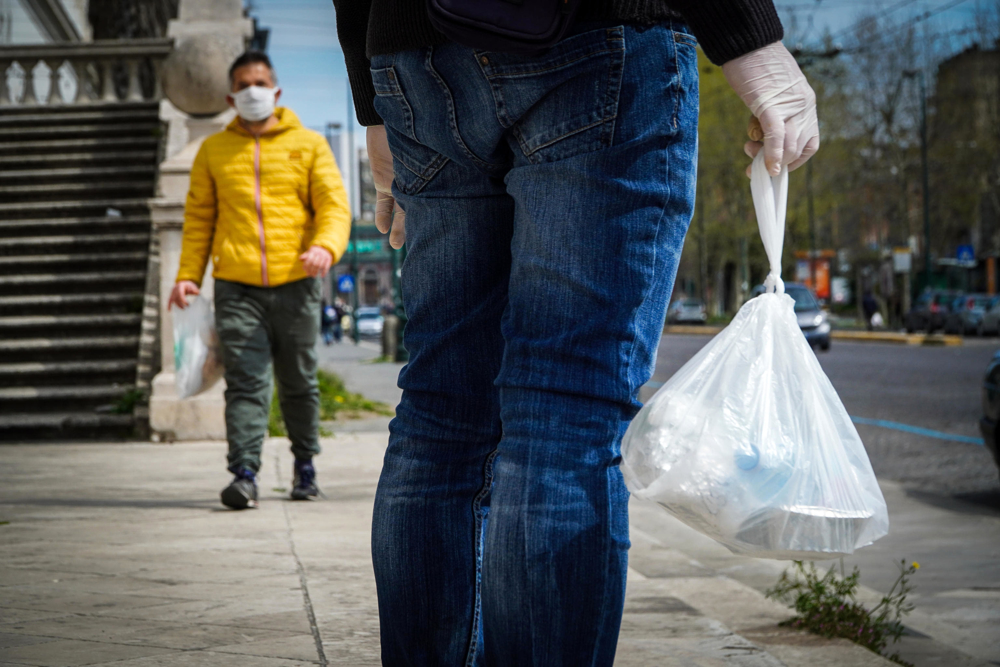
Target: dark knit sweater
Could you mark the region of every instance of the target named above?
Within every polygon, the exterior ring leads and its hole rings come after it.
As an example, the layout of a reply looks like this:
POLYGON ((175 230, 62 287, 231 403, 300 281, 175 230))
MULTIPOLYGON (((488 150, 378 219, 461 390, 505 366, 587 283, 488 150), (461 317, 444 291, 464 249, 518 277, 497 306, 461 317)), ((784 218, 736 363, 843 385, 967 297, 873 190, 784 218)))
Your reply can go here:
MULTIPOLYGON (((647 24, 679 18, 688 23, 708 58, 718 65, 781 39, 784 31, 771 0, 582 0, 578 16, 579 21, 603 20, 647 24)), ((371 56, 444 43, 448 38, 433 28, 427 15, 426 0, 332 0, 336 8, 338 35, 343 49, 359 123, 368 126, 382 123, 373 106, 375 95, 369 69, 371 56)))

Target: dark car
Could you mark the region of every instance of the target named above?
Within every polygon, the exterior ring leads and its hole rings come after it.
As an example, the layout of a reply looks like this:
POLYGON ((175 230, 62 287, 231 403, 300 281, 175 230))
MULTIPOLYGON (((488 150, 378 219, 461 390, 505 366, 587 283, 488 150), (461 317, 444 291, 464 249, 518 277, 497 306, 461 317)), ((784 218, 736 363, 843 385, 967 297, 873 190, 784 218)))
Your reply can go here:
MULTIPOLYGON (((826 312, 822 310, 817 300, 810 289, 806 285, 795 283, 785 283, 785 293, 792 297, 794 301, 794 308, 798 323, 810 346, 826 351, 830 350, 831 342, 831 326, 826 312)), ((753 291, 753 295, 757 296, 763 293, 765 289, 763 285, 759 285, 753 291)))
POLYGON ((904 318, 904 325, 907 332, 912 333, 919 330, 926 330, 929 334, 944 327, 952 302, 962 294, 956 291, 939 290, 924 292, 918 298, 904 318))
POLYGON ((982 335, 984 331, 983 323, 985 314, 996 303, 996 297, 986 294, 968 294, 959 297, 952 302, 943 328, 945 333, 951 333, 963 335, 975 334, 982 335))
POLYGON ((995 461, 1000 469, 1000 453, 998 453, 997 432, 997 424, 1000 419, 1000 351, 998 351, 992 359, 987 368, 983 384, 982 399, 984 416, 980 419, 980 427, 984 440, 984 444, 991 452, 995 461))

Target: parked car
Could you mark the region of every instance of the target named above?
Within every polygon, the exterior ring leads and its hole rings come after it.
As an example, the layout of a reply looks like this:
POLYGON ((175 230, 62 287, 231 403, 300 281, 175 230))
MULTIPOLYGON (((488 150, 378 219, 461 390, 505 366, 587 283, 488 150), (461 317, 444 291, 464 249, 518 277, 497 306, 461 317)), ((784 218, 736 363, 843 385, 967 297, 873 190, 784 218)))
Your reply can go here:
POLYGON ((943 328, 945 333, 965 335, 973 334, 982 335, 983 331, 983 321, 985 313, 995 303, 995 297, 987 294, 967 294, 958 297, 951 303, 943 328))
POLYGON ((938 290, 936 291, 927 291, 920 295, 904 318, 904 325, 907 332, 912 333, 919 330, 926 330, 929 334, 944 327, 945 322, 951 303, 962 293, 948 290, 938 290))
MULTIPOLYGON (((785 283, 785 293, 792 297, 794 301, 794 308, 798 323, 809 344, 814 348, 818 348, 824 351, 829 351, 831 344, 831 328, 826 311, 822 310, 818 301, 809 288, 803 284, 795 283, 785 283)), ((759 285, 753 291, 753 295, 757 296, 763 293, 765 289, 763 285, 759 285)))
POLYGON ((704 324, 707 320, 707 311, 705 305, 700 299, 688 298, 675 300, 668 309, 667 320, 670 323, 683 323, 704 324))
POLYGON ((997 431, 997 424, 1000 419, 1000 350, 993 357, 987 368, 983 384, 982 394, 983 416, 980 421, 980 429, 984 439, 984 444, 992 454, 996 464, 1000 469, 1000 452, 998 452, 997 431))
POLYGON ((359 307, 356 312, 358 334, 364 336, 380 336, 384 327, 384 318, 378 307, 359 307))
POLYGON ((977 332, 980 336, 989 335, 996 335, 1000 334, 1000 296, 995 296, 984 313, 977 332))

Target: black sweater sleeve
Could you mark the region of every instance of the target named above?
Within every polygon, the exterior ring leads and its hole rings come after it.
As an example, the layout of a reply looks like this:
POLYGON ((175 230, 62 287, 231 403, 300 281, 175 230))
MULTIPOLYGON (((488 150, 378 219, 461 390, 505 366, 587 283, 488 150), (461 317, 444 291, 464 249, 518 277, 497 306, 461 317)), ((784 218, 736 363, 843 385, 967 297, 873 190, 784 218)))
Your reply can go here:
POLYGON ((375 92, 370 73, 370 61, 366 54, 366 41, 371 10, 371 0, 333 0, 336 16, 338 37, 344 53, 349 80, 359 123, 364 126, 369 126, 382 124, 382 120, 375 111, 374 104, 375 92))
MULTIPOLYGON (((782 39, 783 29, 772 0, 582 0, 580 20, 618 20, 650 24, 681 15, 697 38, 707 57, 718 65, 782 39)), ((426 0, 333 0, 337 15, 337 31, 344 53, 358 119, 362 125, 369 126, 383 123, 374 108, 375 93, 370 74, 370 55, 386 53, 442 43, 447 39, 432 27, 426 14, 426 0)))
POLYGON ((714 63, 719 65, 762 47, 781 40, 783 36, 783 28, 772 0, 670 0, 670 5, 682 14, 706 55, 714 63))

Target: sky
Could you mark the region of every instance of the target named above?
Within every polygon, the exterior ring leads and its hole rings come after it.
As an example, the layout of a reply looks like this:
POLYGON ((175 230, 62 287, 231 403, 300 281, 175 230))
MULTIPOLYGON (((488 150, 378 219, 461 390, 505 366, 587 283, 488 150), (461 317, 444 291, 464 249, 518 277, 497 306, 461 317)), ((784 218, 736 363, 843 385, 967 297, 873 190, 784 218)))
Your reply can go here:
MULTIPOLYGON (((247 0, 247 5, 261 27, 270 28, 269 51, 282 88, 282 104, 292 108, 307 126, 322 132, 328 122, 348 123, 348 88, 345 62, 336 36, 336 17, 331 0, 247 0)), ((845 33, 840 39, 846 41, 849 27, 861 12, 879 12, 896 21, 918 21, 921 29, 954 34, 953 48, 960 48, 973 37, 961 32, 973 25, 977 10, 987 6, 988 0, 776 0, 776 4, 789 38, 801 41, 807 46, 816 44, 827 30, 832 34, 845 33), (919 20, 925 13, 933 13, 927 19, 919 20)), ((351 117, 355 131, 361 129, 351 117)))

